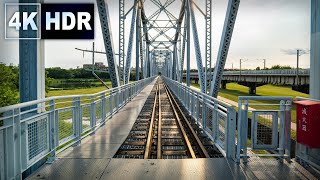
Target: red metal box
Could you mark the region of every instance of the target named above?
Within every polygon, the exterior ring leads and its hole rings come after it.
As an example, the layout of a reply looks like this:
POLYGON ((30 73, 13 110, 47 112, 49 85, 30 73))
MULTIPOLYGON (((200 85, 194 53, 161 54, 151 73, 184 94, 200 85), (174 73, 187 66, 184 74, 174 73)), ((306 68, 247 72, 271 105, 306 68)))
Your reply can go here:
POLYGON ((310 148, 320 148, 320 102, 313 101, 309 100, 304 100, 300 101, 295 101, 296 107, 296 114, 297 122, 296 120, 297 128, 297 142, 301 144, 303 144, 310 148))

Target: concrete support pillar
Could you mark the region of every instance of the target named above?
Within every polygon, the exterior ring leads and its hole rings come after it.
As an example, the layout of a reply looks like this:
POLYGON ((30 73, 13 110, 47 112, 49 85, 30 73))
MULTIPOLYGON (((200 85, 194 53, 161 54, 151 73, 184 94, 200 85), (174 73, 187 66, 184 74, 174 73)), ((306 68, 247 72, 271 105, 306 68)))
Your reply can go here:
POLYGON ((256 84, 254 83, 250 83, 248 84, 249 90, 249 94, 255 95, 256 93, 256 84))
POLYGON ((310 57, 310 98, 316 99, 320 99, 320 84, 319 80, 320 74, 320 1, 316 0, 312 0, 311 3, 311 43, 310 48, 311 46, 310 57))
POLYGON ((221 81, 221 87, 222 89, 226 89, 226 87, 227 81, 221 81))

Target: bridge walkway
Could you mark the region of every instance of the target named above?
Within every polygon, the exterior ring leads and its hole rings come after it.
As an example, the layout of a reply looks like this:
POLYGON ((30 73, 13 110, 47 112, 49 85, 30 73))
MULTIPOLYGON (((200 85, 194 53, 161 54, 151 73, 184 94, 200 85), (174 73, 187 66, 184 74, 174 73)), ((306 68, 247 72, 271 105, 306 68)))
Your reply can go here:
POLYGON ((249 159, 248 163, 239 165, 233 161, 225 158, 177 159, 120 159, 112 158, 120 146, 127 136, 153 87, 155 80, 111 118, 99 129, 93 134, 82 140, 79 146, 71 147, 60 153, 52 164, 46 164, 27 178, 30 179, 140 179, 235 179, 311 179, 315 177, 295 163, 288 164, 287 162, 282 163, 275 159, 254 157, 249 159))

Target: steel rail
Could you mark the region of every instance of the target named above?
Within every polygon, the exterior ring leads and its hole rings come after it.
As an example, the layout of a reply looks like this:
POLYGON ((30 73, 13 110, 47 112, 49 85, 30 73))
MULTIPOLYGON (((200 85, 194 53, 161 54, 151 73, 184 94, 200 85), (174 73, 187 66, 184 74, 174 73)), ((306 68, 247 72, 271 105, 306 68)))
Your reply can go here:
POLYGON ((158 101, 159 105, 158 103, 159 108, 158 115, 158 133, 157 150, 157 159, 161 159, 162 157, 162 142, 161 144, 162 138, 162 118, 161 101, 161 89, 159 84, 158 87, 159 92, 158 96, 159 102, 158 101))
POLYGON ((196 156, 189 139, 187 135, 186 131, 185 131, 181 121, 172 101, 172 99, 169 94, 168 90, 165 84, 164 83, 164 88, 166 91, 166 93, 169 99, 169 101, 173 110, 175 116, 181 132, 183 136, 183 138, 186 144, 187 148, 187 149, 189 152, 191 157, 194 159, 196 158, 196 156))
MULTIPOLYGON (((208 153, 200 140, 189 121, 187 119, 183 112, 179 106, 177 102, 174 98, 171 92, 168 89, 168 95, 169 99, 173 99, 173 101, 176 106, 175 108, 173 104, 172 106, 174 110, 176 115, 176 109, 178 109, 178 110, 183 118, 182 118, 186 124, 190 132, 191 132, 194 139, 196 143, 196 147, 197 146, 202 157, 206 158, 210 158, 209 154, 208 153)), ((171 100, 170 101, 171 103, 171 100)))
MULTIPOLYGON (((156 94, 155 96, 153 108, 152 113, 149 129, 148 134, 146 145, 144 156, 144 159, 149 159, 151 152, 152 143, 153 135, 153 131, 155 115, 157 100, 157 91, 156 89, 156 94)), ((158 87, 157 88, 158 90, 158 87)))

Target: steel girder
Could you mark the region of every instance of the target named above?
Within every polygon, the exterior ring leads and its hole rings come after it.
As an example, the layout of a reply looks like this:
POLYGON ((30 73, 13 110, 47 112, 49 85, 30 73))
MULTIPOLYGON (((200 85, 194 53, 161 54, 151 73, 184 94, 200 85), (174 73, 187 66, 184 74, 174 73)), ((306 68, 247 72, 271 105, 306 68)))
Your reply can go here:
MULTIPOLYGON (((140 54, 140 40, 141 42, 139 35, 140 37, 140 20, 141 14, 140 3, 138 3, 137 15, 136 20, 136 81, 140 80, 139 79, 139 60, 140 60, 139 56, 143 54, 140 54)), ((142 69, 142 66, 141 67, 142 69)))
POLYGON ((239 8, 240 0, 229 0, 223 30, 222 36, 221 38, 219 50, 213 77, 211 84, 210 93, 211 96, 216 97, 218 96, 219 88, 220 90, 220 85, 227 57, 230 45, 234 27, 236 21, 237 13, 239 8))
POLYGON ((206 51, 205 56, 206 54, 205 75, 205 82, 206 92, 208 91, 210 87, 208 86, 210 85, 209 81, 212 75, 211 72, 212 71, 211 68, 212 64, 211 59, 211 53, 212 45, 211 41, 212 37, 211 32, 212 31, 211 26, 211 11, 212 7, 211 0, 206 0, 206 37, 206 51))
POLYGON ((130 75, 131 60, 132 48, 133 40, 135 25, 135 21, 137 9, 137 5, 136 0, 134 6, 132 10, 132 18, 130 30, 130 33, 128 46, 126 60, 125 72, 125 76, 124 78, 125 84, 127 84, 129 83, 130 75))
POLYGON ((177 62, 177 55, 176 57, 177 53, 177 44, 174 45, 173 56, 173 60, 172 64, 173 62, 172 67, 172 78, 173 80, 177 80, 176 72, 177 74, 176 70, 177 62))
POLYGON ((125 0, 119 0, 119 61, 118 67, 119 65, 119 79, 122 80, 120 79, 124 80, 124 69, 125 51, 125 17, 125 0))
POLYGON ((143 36, 145 40, 145 46, 146 44, 145 51, 145 58, 144 62, 145 70, 144 74, 145 74, 144 78, 150 77, 149 76, 149 72, 148 74, 149 67, 148 69, 149 63, 149 36, 148 32, 147 23, 148 22, 145 14, 144 7, 144 1, 141 0, 140 2, 141 4, 141 18, 143 29, 144 36, 143 34, 143 36))
POLYGON ((186 18, 187 24, 186 22, 187 28, 186 26, 187 30, 187 36, 186 34, 187 40, 187 66, 186 75, 187 73, 186 79, 186 83, 189 88, 190 86, 190 57, 191 43, 190 45, 191 40, 190 25, 190 0, 186 0, 186 15, 187 13, 186 18))
POLYGON ((108 6, 105 2, 104 0, 97 0, 97 4, 99 13, 101 27, 104 40, 105 49, 108 61, 108 66, 112 87, 117 87, 120 85, 119 82, 118 70, 116 66, 116 58, 113 45, 113 41, 112 37, 110 20, 108 6))
POLYGON ((183 38, 182 43, 181 58, 180 71, 181 69, 180 76, 180 82, 182 82, 183 78, 183 71, 185 56, 185 46, 186 42, 187 38, 186 40, 187 30, 187 21, 185 17, 184 26, 183 38))
POLYGON ((193 35, 195 51, 197 63, 198 72, 198 76, 200 81, 200 86, 201 92, 205 93, 205 77, 203 71, 203 69, 202 60, 200 47, 198 34, 196 22, 193 6, 191 5, 189 5, 189 9, 190 9, 192 25, 193 35))
POLYGON ((140 54, 139 52, 140 56, 140 64, 142 79, 145 78, 144 73, 144 59, 143 57, 144 45, 142 37, 142 31, 140 27, 139 30, 139 40, 140 54))

